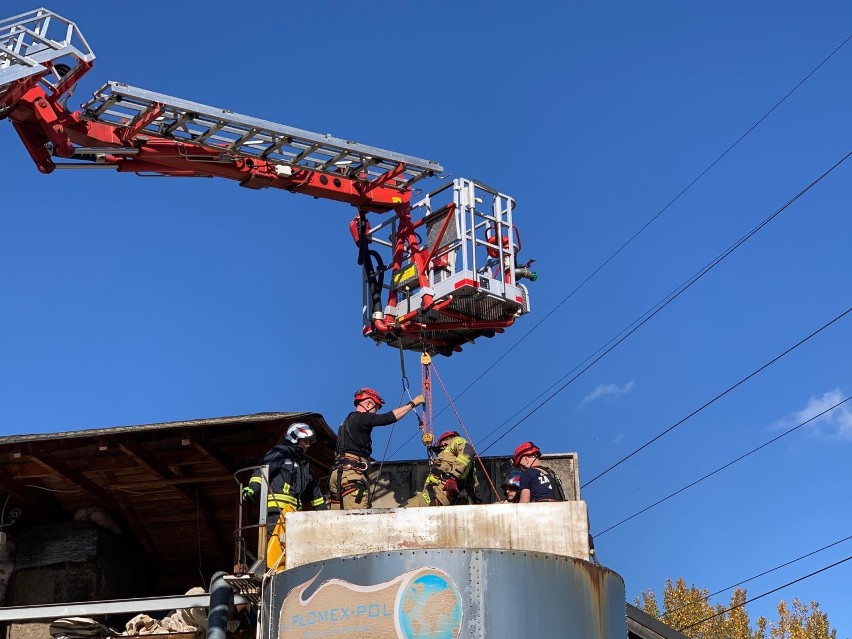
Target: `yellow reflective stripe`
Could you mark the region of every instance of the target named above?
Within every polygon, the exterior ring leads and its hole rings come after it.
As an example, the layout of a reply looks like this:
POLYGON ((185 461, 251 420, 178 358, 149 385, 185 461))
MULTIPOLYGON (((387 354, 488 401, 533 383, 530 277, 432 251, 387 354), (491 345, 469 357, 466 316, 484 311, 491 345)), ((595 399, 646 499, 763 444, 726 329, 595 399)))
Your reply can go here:
POLYGON ((466 466, 467 465, 471 462, 471 458, 470 456, 463 453, 461 453, 457 455, 457 461, 466 466))
POLYGON ((260 485, 262 484, 262 478, 258 476, 252 476, 248 483, 250 484, 254 483, 260 485))
POLYGON ((320 506, 324 504, 325 502, 324 498, 321 496, 312 501, 311 504, 313 506, 320 506))
POLYGON ((267 502, 267 506, 273 508, 278 508, 282 503, 291 505, 298 506, 298 501, 295 496, 288 494, 283 494, 277 493, 269 496, 267 502))

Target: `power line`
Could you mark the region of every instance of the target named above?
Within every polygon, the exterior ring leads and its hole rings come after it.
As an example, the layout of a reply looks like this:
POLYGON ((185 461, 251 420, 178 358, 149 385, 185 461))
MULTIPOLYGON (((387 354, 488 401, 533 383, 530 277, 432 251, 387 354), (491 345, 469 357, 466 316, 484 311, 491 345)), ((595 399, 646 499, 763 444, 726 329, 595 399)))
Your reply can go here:
MULTIPOLYGON (((852 152, 849 152, 766 218, 740 238, 713 260, 701 269, 660 303, 637 324, 619 338, 531 411, 507 430, 481 452, 485 452, 520 425, 609 353, 629 337, 683 293, 768 224, 849 158, 852 152)), ((609 472, 610 468, 599 476, 609 472)))
POLYGON ((749 599, 747 599, 740 603, 715 613, 691 624, 678 629, 679 632, 699 625, 757 600, 774 593, 787 587, 833 568, 852 559, 852 554, 846 558, 813 572, 749 599))
MULTIPOLYGON (((454 398, 455 402, 489 372, 545 321, 578 292, 656 220, 688 191, 707 173, 780 106, 852 39, 851 33, 815 67, 738 138, 706 167, 673 198, 653 216, 638 229, 629 239, 624 242, 551 310, 527 331, 524 335, 491 364, 454 398)), ((435 415, 439 415, 446 409, 446 405, 435 415)))
MULTIPOLYGON (((488 366, 452 399, 457 401, 528 337, 602 270, 655 221, 727 155, 806 82, 852 39, 851 33, 804 77, 753 124, 724 151, 709 164, 671 200, 644 224, 626 241, 607 258, 554 307, 501 355, 488 366)), ((412 435, 390 454, 395 455, 407 445, 416 435, 412 435)), ((439 417, 450 405, 448 404, 435 413, 435 417, 439 417)), ((517 411, 522 412, 529 404, 517 411)), ((578 367, 583 365, 588 359, 580 363, 578 367)), ((535 402, 541 394, 530 402, 535 402)))
MULTIPOLYGON (((793 559, 760 573, 747 578, 727 587, 718 590, 703 597, 703 601, 708 601, 713 597, 727 591, 783 568, 828 549, 850 540, 852 540, 852 535, 850 535, 793 559)), ((693 606, 697 603, 689 603, 666 612, 670 614, 693 606)))
POLYGON ((840 314, 757 369, 708 401, 698 408, 627 455, 582 485, 583 489, 605 475, 638 453, 723 397, 776 362, 851 312, 852 306, 840 314))
POLYGON ((637 512, 608 527, 604 530, 594 535, 595 537, 599 537, 657 506, 665 502, 675 496, 689 489, 735 464, 771 444, 792 433, 802 427, 814 421, 852 399, 852 395, 817 414, 753 449, 685 486, 637 512))

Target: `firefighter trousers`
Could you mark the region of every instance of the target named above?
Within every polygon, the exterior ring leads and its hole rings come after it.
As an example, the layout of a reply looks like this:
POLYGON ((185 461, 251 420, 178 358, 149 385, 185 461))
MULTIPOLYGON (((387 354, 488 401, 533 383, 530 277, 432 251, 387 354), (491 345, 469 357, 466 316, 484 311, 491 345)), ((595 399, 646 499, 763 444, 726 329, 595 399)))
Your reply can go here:
POLYGON ((431 484, 427 484, 423 490, 419 492, 407 502, 406 507, 451 506, 454 502, 450 498, 442 485, 431 484))
POLYGON ((368 481, 364 472, 359 469, 350 467, 332 468, 329 480, 329 501, 331 510, 349 510, 366 509, 371 507, 368 481))

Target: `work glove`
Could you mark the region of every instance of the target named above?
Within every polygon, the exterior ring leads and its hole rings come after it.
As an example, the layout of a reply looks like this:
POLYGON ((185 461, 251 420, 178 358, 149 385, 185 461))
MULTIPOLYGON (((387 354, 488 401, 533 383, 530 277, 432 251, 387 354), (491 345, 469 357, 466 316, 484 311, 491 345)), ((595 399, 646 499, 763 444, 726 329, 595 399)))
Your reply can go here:
POLYGON ((252 486, 246 486, 242 489, 241 496, 241 502, 249 501, 253 502, 255 497, 256 491, 252 486))
POLYGON ((415 407, 422 405, 425 403, 425 399, 423 395, 421 394, 416 396, 412 399, 410 403, 415 407))
POLYGON ((450 502, 454 502, 459 494, 459 490, 457 482, 454 478, 451 477, 446 480, 444 485, 444 489, 450 502))

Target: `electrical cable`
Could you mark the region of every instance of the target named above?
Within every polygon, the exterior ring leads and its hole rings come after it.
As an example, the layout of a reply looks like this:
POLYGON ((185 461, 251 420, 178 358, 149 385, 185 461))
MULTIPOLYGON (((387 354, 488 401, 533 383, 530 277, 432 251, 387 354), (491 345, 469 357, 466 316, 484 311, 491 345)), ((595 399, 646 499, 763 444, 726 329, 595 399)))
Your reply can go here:
POLYGON ((852 396, 850 396, 773 438, 722 466, 718 468, 650 505, 612 525, 600 532, 593 534, 597 538, 642 514, 663 503, 675 496, 691 488, 727 468, 748 457, 754 453, 790 434, 802 427, 814 421, 852 399, 852 396))
MULTIPOLYGON (((489 433, 494 434, 513 418, 538 400, 557 384, 586 363, 592 360, 590 364, 581 370, 540 405, 483 450, 485 452, 555 396, 579 377, 671 302, 732 252, 829 174, 847 159, 852 153, 850 152, 772 214, 735 243, 661 300, 605 344, 589 356, 506 420, 489 433)), ((391 454, 395 455, 414 438, 413 434, 391 454)), ((486 435, 481 441, 481 444, 488 440, 490 435, 486 435)), ((436 415, 440 415, 448 406, 444 406, 436 415)))
POLYGON ((852 152, 849 152, 791 198, 783 205, 754 227, 708 264, 701 269, 661 303, 637 324, 596 357, 525 416, 502 434, 481 452, 485 452, 520 425, 609 353, 624 341, 689 288, 736 250, 817 184, 831 173, 851 156, 852 152))
MULTIPOLYGON (((572 297, 578 292, 642 233, 668 209, 674 204, 688 191, 707 173, 780 106, 852 39, 851 33, 817 65, 734 142, 705 168, 672 199, 642 226, 614 252, 607 258, 553 308, 478 376, 454 398, 456 401, 489 372, 534 331, 572 297)), ((439 411, 438 416, 446 407, 446 406, 439 411)))
POLYGON ((852 555, 847 557, 832 564, 815 571, 768 591, 723 610, 721 610, 711 615, 686 626, 679 628, 679 632, 689 629, 713 619, 776 592, 794 584, 831 569, 852 559, 852 555))
POLYGON ((738 387, 770 366, 844 317, 852 311, 852 306, 844 311, 822 326, 781 353, 704 404, 624 457, 603 471, 580 487, 584 488, 605 475, 632 457, 636 454, 664 436, 738 387))
MULTIPOLYGON (((702 598, 704 601, 708 601, 713 597, 761 577, 814 555, 852 539, 852 535, 850 535, 793 559, 760 573, 747 578, 727 587, 718 590, 707 595, 702 598)), ((669 614, 694 606, 696 602, 684 605, 667 612, 669 614)))

